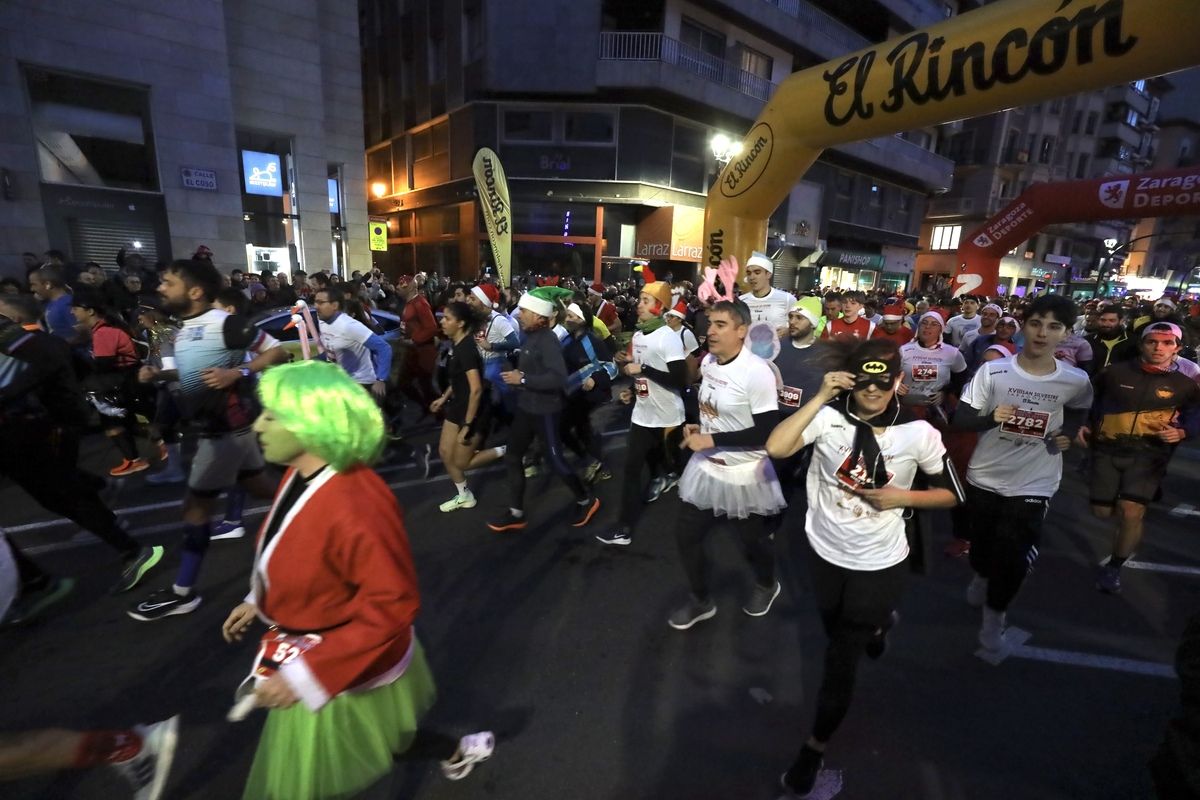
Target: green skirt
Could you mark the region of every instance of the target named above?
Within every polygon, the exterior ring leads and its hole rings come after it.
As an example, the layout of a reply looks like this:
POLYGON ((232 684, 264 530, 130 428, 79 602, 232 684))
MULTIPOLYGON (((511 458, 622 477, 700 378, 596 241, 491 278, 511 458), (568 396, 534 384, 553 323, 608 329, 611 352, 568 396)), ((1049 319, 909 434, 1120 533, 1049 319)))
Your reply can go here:
POLYGON ((421 645, 414 639, 413 654, 406 672, 394 683, 363 692, 338 695, 315 714, 300 702, 286 709, 270 709, 243 795, 243 800, 324 800, 353 797, 393 770, 394 758, 410 747, 422 716, 433 705, 437 692, 421 645))

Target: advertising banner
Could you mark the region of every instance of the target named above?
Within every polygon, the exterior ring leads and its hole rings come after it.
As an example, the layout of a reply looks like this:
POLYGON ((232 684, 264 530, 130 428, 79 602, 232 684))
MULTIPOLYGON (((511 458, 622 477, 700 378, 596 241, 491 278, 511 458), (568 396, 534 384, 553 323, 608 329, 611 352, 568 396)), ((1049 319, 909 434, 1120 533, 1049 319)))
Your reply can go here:
POLYGON ((511 206, 505 173, 495 152, 485 147, 478 150, 473 163, 473 170, 495 266, 501 286, 509 286, 511 273, 512 245, 511 206))

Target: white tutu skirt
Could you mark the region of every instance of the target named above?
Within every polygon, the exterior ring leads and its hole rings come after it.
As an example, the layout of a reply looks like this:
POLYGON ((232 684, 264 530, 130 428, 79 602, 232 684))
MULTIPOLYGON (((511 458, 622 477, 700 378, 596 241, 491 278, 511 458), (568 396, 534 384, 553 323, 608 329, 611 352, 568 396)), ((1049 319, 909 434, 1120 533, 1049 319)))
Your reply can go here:
POLYGON ((693 453, 678 484, 679 495, 682 500, 702 509, 712 510, 715 515, 724 515, 731 518, 746 519, 751 515, 772 516, 782 512, 787 506, 771 461, 767 458, 736 465, 726 465, 715 462, 702 453, 693 453))

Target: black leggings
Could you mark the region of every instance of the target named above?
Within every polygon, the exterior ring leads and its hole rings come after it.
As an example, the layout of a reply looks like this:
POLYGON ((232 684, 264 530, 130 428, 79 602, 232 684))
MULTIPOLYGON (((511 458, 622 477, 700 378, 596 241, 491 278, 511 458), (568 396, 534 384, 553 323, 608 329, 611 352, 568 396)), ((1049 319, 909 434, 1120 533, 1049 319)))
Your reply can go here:
POLYGON ((704 542, 709 532, 715 525, 725 522, 735 530, 742 542, 744 553, 754 572, 756 583, 760 586, 772 586, 775 582, 775 560, 773 540, 762 516, 752 515, 745 519, 730 518, 721 521, 711 510, 701 509, 687 502, 682 502, 677 516, 675 532, 678 548, 692 594, 697 598, 705 601, 709 599, 708 562, 704 549, 704 542))
POLYGON ((580 457, 588 456, 594 461, 602 461, 602 442, 600 437, 595 434, 591 421, 591 414, 596 406, 578 395, 567 400, 562 416, 561 431, 561 438, 569 449, 580 457))
POLYGON ((627 441, 625 466, 622 478, 621 504, 618 515, 620 525, 631 528, 640 514, 643 504, 643 465, 648 466, 653 477, 663 472, 681 473, 679 448, 678 444, 682 437, 682 427, 670 429, 645 427, 632 423, 627 441))
POLYGON ((994 611, 1005 611, 1017 594, 1026 577, 1033 569, 1037 559, 1042 527, 1048 506, 1048 498, 1033 496, 1019 496, 1007 497, 967 484, 967 506, 973 515, 970 563, 976 574, 988 580, 986 606, 994 611))
POLYGON ((504 459, 506 467, 510 496, 510 508, 523 509, 523 500, 525 485, 524 465, 523 460, 535 438, 541 440, 546 461, 572 492, 577 501, 582 501, 589 496, 579 477, 574 473, 564 457, 563 446, 560 436, 560 416, 559 412, 533 414, 519 409, 515 414, 509 433, 509 439, 504 459))
POLYGON ((847 714, 852 699, 858 664, 876 630, 887 627, 902 593, 908 569, 906 561, 878 571, 857 571, 833 565, 810 551, 809 560, 815 598, 828 640, 825 655, 822 681, 817 697, 817 707, 812 736, 821 743, 828 742, 847 714))

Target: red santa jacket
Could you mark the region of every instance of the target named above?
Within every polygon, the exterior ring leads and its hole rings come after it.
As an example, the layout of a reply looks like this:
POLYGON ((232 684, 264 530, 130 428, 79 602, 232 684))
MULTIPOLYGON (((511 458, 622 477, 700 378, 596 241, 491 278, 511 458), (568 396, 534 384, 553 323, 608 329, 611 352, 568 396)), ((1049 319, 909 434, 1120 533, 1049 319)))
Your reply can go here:
POLYGON ((339 474, 328 468, 316 477, 283 518, 280 529, 264 550, 262 538, 296 474, 288 469, 259 533, 252 583, 253 598, 261 619, 291 633, 319 633, 324 641, 279 670, 291 689, 314 712, 343 691, 386 685, 401 677, 412 655, 412 626, 420 605, 417 581, 400 507, 386 483, 368 467, 355 467, 339 474))

